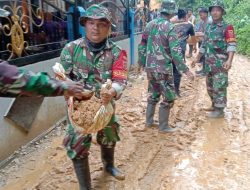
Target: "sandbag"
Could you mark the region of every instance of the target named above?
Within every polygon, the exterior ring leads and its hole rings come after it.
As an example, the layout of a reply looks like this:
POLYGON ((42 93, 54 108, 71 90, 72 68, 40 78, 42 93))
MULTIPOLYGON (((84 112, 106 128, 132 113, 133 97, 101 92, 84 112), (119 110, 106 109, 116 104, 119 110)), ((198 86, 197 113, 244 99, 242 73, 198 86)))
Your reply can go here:
MULTIPOLYGON (((110 121, 112 116, 114 113, 114 109, 111 103, 110 103, 106 105, 102 105, 101 100, 94 96, 94 92, 92 92, 88 90, 87 89, 84 93, 83 91, 84 96, 87 97, 87 101, 84 97, 83 100, 79 100, 73 97, 69 97, 68 102, 68 117, 71 124, 75 129, 85 134, 88 134, 95 133, 107 126, 110 121)), ((57 64, 53 66, 53 70, 57 77, 62 80, 70 80, 65 75, 64 70, 60 63, 55 63, 57 64)), ((112 86, 112 84, 111 80, 109 80, 104 84, 102 85, 101 92, 102 93, 109 90, 112 86)))
MULTIPOLYGON (((114 111, 112 104, 110 103, 106 105, 102 105, 101 100, 94 96, 92 96, 89 100, 85 101, 81 101, 77 100, 72 97, 69 98, 68 103, 68 113, 69 119, 73 127, 79 130, 85 134, 88 134, 95 133, 107 126, 110 121, 114 111)), ((102 89, 100 90, 108 90, 108 86, 103 85, 102 89)))

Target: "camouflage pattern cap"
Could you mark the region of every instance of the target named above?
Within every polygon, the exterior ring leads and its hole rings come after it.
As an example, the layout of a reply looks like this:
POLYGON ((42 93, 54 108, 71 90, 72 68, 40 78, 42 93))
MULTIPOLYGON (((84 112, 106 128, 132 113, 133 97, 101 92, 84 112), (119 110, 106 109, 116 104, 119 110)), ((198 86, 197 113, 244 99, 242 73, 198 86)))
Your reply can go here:
POLYGON ((0 8, 0 17, 6 17, 10 15, 10 12, 9 12, 5 10, 0 8))
POLYGON ((209 6, 209 12, 211 12, 213 7, 220 7, 223 11, 224 16, 226 13, 226 12, 224 8, 224 4, 223 1, 219 0, 215 0, 213 1, 211 6, 209 6))
POLYGON ((178 12, 178 8, 175 1, 173 0, 163 0, 162 5, 161 3, 160 13, 175 14, 178 12))
POLYGON ((111 23, 111 14, 108 9, 100 5, 95 4, 91 6, 86 10, 86 11, 84 16, 80 17, 80 24, 84 26, 87 19, 87 18, 98 19, 105 19, 111 23))

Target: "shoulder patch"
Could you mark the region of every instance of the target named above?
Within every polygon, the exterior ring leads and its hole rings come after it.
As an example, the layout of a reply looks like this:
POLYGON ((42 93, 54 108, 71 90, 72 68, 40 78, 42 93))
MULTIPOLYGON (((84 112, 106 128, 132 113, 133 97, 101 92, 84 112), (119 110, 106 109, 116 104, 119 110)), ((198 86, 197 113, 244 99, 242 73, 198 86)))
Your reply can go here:
POLYGON ((128 62, 127 58, 127 54, 125 50, 121 50, 121 51, 118 56, 118 57, 115 61, 115 62, 112 67, 112 79, 125 80, 127 79, 127 60, 128 62))
POLYGON ((228 43, 232 42, 236 42, 236 39, 234 29, 232 25, 228 25, 226 28, 225 33, 225 38, 227 42, 228 43))

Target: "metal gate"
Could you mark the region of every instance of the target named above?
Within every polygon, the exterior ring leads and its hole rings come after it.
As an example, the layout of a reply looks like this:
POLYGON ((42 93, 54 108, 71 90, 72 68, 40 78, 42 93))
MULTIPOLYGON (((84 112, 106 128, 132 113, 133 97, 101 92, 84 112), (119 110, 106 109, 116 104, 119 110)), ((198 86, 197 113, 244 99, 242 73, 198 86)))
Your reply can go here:
POLYGON ((20 66, 52 58, 59 55, 62 48, 67 42, 67 32, 66 9, 65 4, 55 5, 50 1, 42 0, 13 0, 11 1, 1 1, 0 6, 4 9, 10 12, 10 16, 1 18, 1 28, 0 39, 1 43, 0 50, 0 59, 7 60, 11 63, 20 66))
MULTIPOLYGON (((112 15, 113 20, 112 21, 115 26, 112 29, 111 37, 114 41, 126 38, 128 38, 130 33, 129 26, 129 7, 133 1, 123 0, 108 0, 106 1, 100 0, 34 0, 4 0, 0 2, 0 7, 10 12, 9 16, 0 18, 0 39, 1 43, 0 48, 0 59, 7 60, 12 64, 19 66, 23 66, 29 64, 53 58, 59 56, 62 49, 67 42, 73 38, 69 36, 66 29, 70 27, 67 24, 67 11, 73 6, 83 6, 85 9, 93 4, 97 4, 98 3, 108 8, 112 15)), ((75 13, 72 23, 73 27, 72 31, 74 39, 80 36, 78 32, 79 31, 78 24, 79 14, 75 13)))

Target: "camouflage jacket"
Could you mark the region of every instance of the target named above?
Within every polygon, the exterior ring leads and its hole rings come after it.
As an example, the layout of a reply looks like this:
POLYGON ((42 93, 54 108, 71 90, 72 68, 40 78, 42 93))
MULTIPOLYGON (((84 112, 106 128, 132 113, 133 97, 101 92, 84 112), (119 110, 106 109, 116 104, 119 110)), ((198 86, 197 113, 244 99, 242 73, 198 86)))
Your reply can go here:
POLYGON ((104 48, 104 49, 95 55, 94 53, 90 51, 87 45, 87 42, 85 38, 81 38, 67 44, 64 48, 61 53, 61 63, 65 70, 68 77, 73 80, 82 82, 86 88, 90 88, 95 90, 97 97, 99 96, 99 92, 101 85, 107 81, 107 79, 112 79, 112 87, 116 90, 118 98, 122 92, 125 86, 127 78, 127 59, 126 52, 110 41, 108 39, 104 48))
POLYGON ((18 68, 15 66, 7 64, 7 62, 0 62, 0 97, 10 97, 23 96, 21 95, 28 96, 35 95, 52 96, 56 96, 63 95, 65 90, 67 89, 67 85, 63 82, 52 79, 45 73, 41 72, 36 74, 30 71, 25 70, 18 68))
POLYGON ((206 61, 205 68, 206 72, 226 72, 224 68, 223 69, 223 64, 228 58, 228 52, 235 52, 236 50, 236 39, 233 26, 228 24, 223 21, 219 22, 221 23, 212 23, 207 25, 205 32, 204 41, 203 41, 201 46, 200 51, 201 54, 205 54, 205 63, 206 61))
POLYGON ((176 32, 174 30, 174 25, 165 19, 160 17, 148 23, 145 30, 142 35, 142 40, 138 47, 138 55, 139 59, 138 64, 145 68, 147 72, 156 72, 161 73, 168 74, 172 75, 173 69, 172 63, 174 63, 180 72, 185 72, 189 69, 184 63, 183 57, 181 51, 181 49, 176 32))

